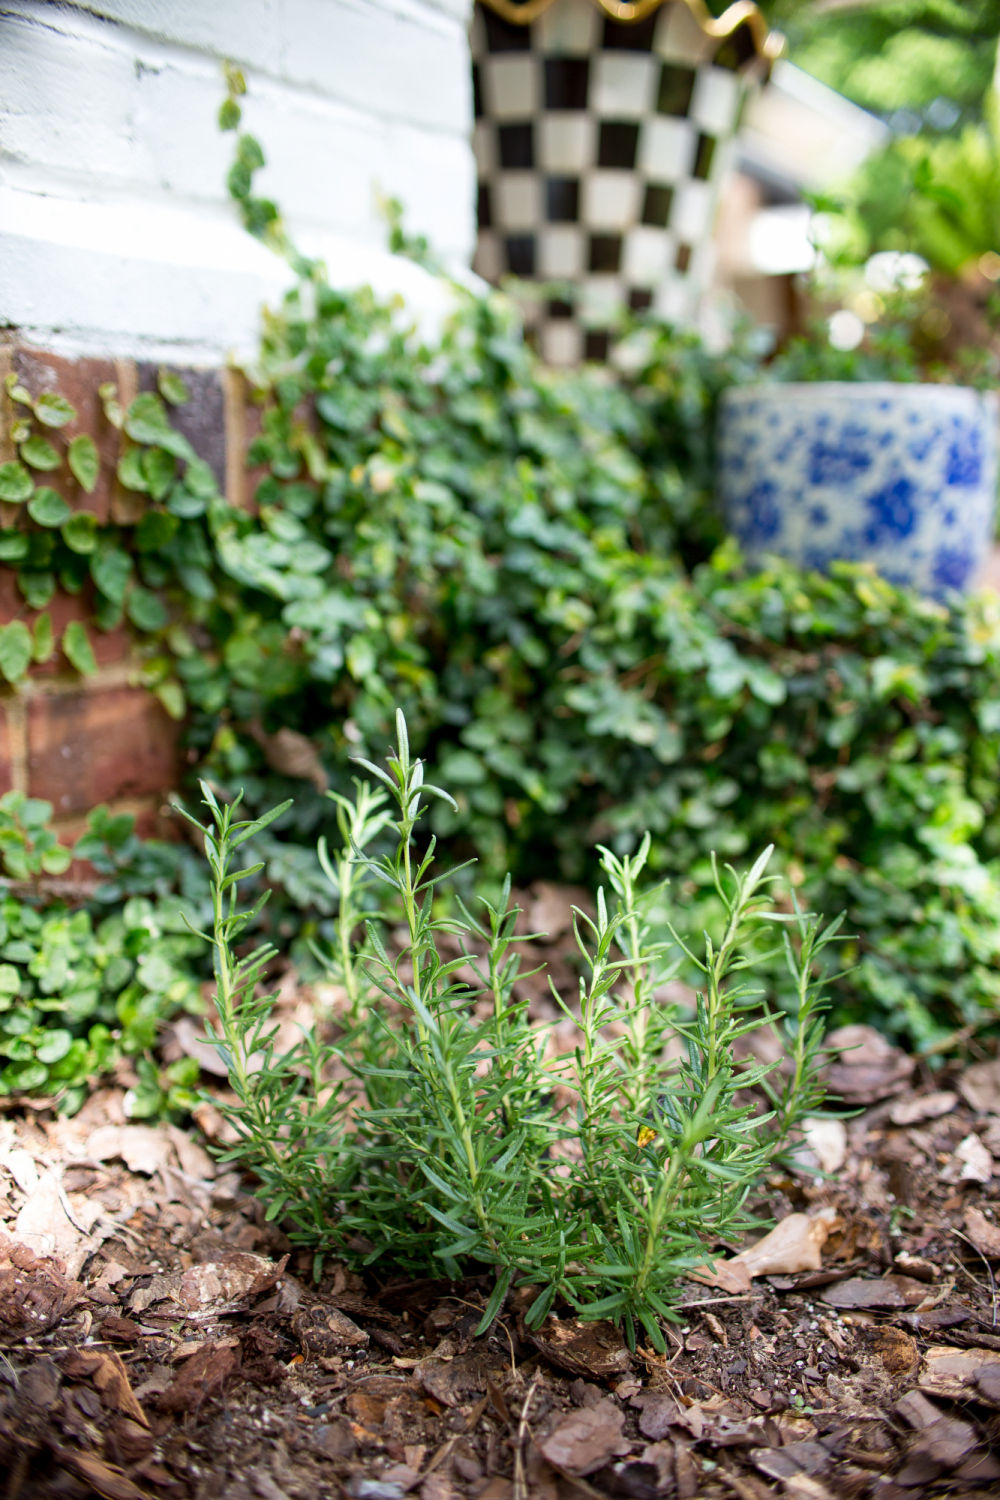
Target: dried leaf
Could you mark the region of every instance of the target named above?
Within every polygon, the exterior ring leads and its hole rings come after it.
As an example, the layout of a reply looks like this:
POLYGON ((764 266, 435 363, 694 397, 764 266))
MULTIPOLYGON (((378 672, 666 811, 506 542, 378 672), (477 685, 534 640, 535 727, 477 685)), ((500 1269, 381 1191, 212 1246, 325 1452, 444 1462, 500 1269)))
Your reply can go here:
POLYGON ((968 1068, 959 1081, 958 1088, 963 1097, 973 1110, 980 1112, 1000 1115, 1000 1057, 992 1061, 973 1064, 968 1068))
MULTIPOLYGON (((228 1077, 228 1066, 215 1046, 205 1039, 205 1028, 202 1022, 196 1023, 190 1016, 180 1016, 168 1030, 184 1054, 195 1059, 203 1071, 222 1078, 228 1077)), ((214 1134, 199 1120, 200 1125, 210 1137, 214 1134)), ((209 1104, 209 1110, 214 1108, 209 1104)), ((206 1113, 203 1105, 202 1112, 206 1113)))
POLYGON ((165 1128, 132 1125, 120 1126, 108 1125, 91 1132, 86 1144, 87 1155, 97 1161, 105 1161, 117 1157, 123 1159, 130 1171, 150 1176, 159 1171, 168 1164, 171 1156, 171 1144, 165 1128))
POLYGON ((993 1175, 994 1165, 992 1157, 978 1135, 971 1133, 962 1140, 954 1153, 955 1158, 961 1165, 960 1179, 988 1183, 993 1175))
POLYGON ((67 1273, 73 1280, 78 1276, 87 1258, 98 1249, 98 1242, 73 1222, 57 1171, 51 1168, 39 1177, 38 1184, 22 1206, 15 1224, 16 1240, 40 1257, 56 1257, 64 1264, 67 1273))
POLYGON ((803 1133, 805 1146, 814 1154, 823 1173, 834 1174, 842 1167, 847 1155, 847 1134, 844 1122, 838 1119, 808 1118, 803 1121, 803 1133))
POLYGON ((714 1262, 710 1270, 695 1270, 687 1273, 687 1278, 731 1294, 747 1293, 751 1288, 750 1270, 737 1256, 729 1259, 721 1259, 714 1262))
POLYGON ((551 1433, 537 1444, 542 1454, 553 1466, 570 1474, 581 1476, 589 1474, 602 1467, 615 1455, 628 1452, 631 1446, 622 1436, 624 1416, 609 1398, 595 1406, 578 1409, 566 1414, 551 1433))
POLYGON ((34 1158, 28 1151, 21 1148, 12 1148, 0 1152, 0 1166, 7 1170, 22 1193, 29 1197, 38 1185, 39 1175, 34 1158))
POLYGON ((800 1272, 820 1270, 821 1264, 821 1250, 837 1217, 836 1209, 825 1208, 813 1216, 795 1212, 789 1215, 758 1242, 730 1259, 716 1261, 711 1272, 696 1271, 688 1274, 690 1279, 736 1292, 750 1290, 750 1278, 765 1275, 788 1275, 800 1272))
POLYGON ((869 1104, 901 1092, 907 1086, 915 1065, 914 1059, 889 1043, 886 1038, 872 1027, 861 1024, 852 1024, 836 1029, 827 1036, 825 1046, 840 1053, 839 1060, 828 1068, 827 1079, 830 1094, 849 1105, 869 1104))
POLYGON ((837 1217, 836 1209, 824 1208, 814 1216, 798 1213, 789 1215, 756 1244, 741 1252, 735 1259, 745 1265, 751 1276, 787 1274, 820 1269, 821 1263, 821 1250, 829 1235, 831 1226, 837 1217))
POLYGON ((664 1391, 643 1392, 632 1399, 631 1405, 641 1410, 639 1429, 641 1434, 655 1443, 668 1436, 670 1426, 681 1422, 681 1415, 677 1402, 664 1391))
POLYGON ((947 1091, 942 1091, 911 1098, 895 1104, 890 1113, 890 1121, 897 1126, 908 1126, 939 1117, 950 1112, 958 1102, 957 1094, 947 1091))
POLYGON ((974 1206, 969 1206, 965 1212, 965 1223, 969 1238, 980 1253, 990 1259, 1000 1258, 1000 1227, 989 1221, 981 1210, 974 1206))
POLYGON ((215 1165, 208 1153, 197 1143, 189 1133, 169 1124, 166 1129, 182 1171, 190 1177, 203 1181, 213 1180, 216 1176, 215 1165))

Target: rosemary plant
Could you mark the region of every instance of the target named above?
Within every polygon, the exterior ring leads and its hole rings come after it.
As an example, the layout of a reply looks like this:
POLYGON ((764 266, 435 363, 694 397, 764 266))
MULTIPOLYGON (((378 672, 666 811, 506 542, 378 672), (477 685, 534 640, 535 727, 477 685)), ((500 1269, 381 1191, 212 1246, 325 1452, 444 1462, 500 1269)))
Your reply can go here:
POLYGON ((252 870, 229 872, 234 851, 282 810, 243 824, 204 787, 215 829, 203 829, 215 892, 215 944, 220 1038, 237 1101, 228 1112, 241 1138, 224 1159, 244 1161, 259 1177, 270 1217, 286 1221, 294 1240, 361 1260, 458 1275, 466 1263, 492 1267, 496 1281, 480 1326, 489 1327, 514 1282, 539 1288, 526 1319, 537 1327, 557 1302, 587 1317, 620 1320, 633 1347, 641 1328, 659 1350, 677 1279, 708 1259, 713 1246, 760 1224, 746 1214, 747 1197, 777 1156, 794 1142, 798 1121, 821 1104, 822 984, 815 974, 840 925, 773 910, 767 893, 769 848, 745 874, 714 870, 726 922, 720 940, 695 955, 668 926, 664 941, 655 941, 651 913, 663 889, 641 885, 650 840, 631 857, 601 850, 610 897, 598 890, 595 917, 574 913, 582 971, 577 1002, 555 998, 579 1031, 573 1056, 549 1058, 547 1028, 533 1023, 517 985, 524 951, 508 879, 496 905, 481 898, 479 914, 442 898, 433 837, 420 849, 419 827, 428 797, 450 801, 447 791, 425 784, 401 712, 397 717, 398 746, 384 768, 359 761, 384 790, 358 782, 355 801, 337 798, 344 847, 335 858, 320 850, 342 906, 331 970, 347 988, 355 1024, 329 1046, 308 1037, 284 1058, 274 1055, 273 997, 255 994, 275 951, 266 947, 237 962, 231 947, 257 909, 238 915, 235 888, 252 870), (748 956, 748 936, 765 923, 785 923, 782 945, 796 985, 798 1013, 784 1020, 766 1013, 745 972, 775 955, 748 956), (363 959, 355 942, 360 892, 377 880, 405 914, 406 945, 390 953, 370 919, 363 959), (779 1019, 790 1054, 787 1076, 773 1083, 770 1066, 737 1061, 735 1042, 779 1019), (663 1001, 662 988, 682 947, 705 980, 693 1015, 663 1001), (365 846, 391 825, 395 852, 376 858, 365 846), (767 1094, 771 1112, 756 1112, 751 1089, 767 1094))
POLYGON ((238 884, 262 871, 263 863, 232 869, 237 850, 292 805, 286 801, 255 820, 235 821, 241 798, 221 805, 208 783, 199 783, 212 820, 205 826, 181 808, 186 819, 201 831, 210 872, 213 901, 213 932, 199 934, 213 945, 216 1027, 212 1040, 227 1065, 236 1103, 220 1106, 239 1140, 218 1155, 223 1163, 238 1162, 256 1175, 269 1221, 290 1216, 319 1251, 339 1243, 340 1236, 331 1232, 330 1204, 340 1180, 351 1175, 350 1139, 345 1127, 350 1098, 343 1079, 328 1081, 336 1049, 322 1046, 311 1031, 289 1052, 276 1056, 273 1048, 279 1027, 272 1021, 277 992, 258 993, 278 954, 271 944, 258 945, 245 957, 237 957, 236 946, 270 895, 266 889, 248 911, 237 909, 238 884))
POLYGON ((354 802, 337 791, 325 793, 336 805, 342 848, 332 860, 325 836, 319 839, 317 849, 320 864, 338 898, 336 938, 329 953, 313 950, 332 976, 345 990, 350 1020, 355 1023, 360 1019, 363 1000, 371 990, 364 967, 367 952, 353 941, 365 915, 364 894, 371 881, 356 857, 356 851, 363 851, 392 820, 391 811, 385 806, 387 794, 355 779, 356 794, 354 802))

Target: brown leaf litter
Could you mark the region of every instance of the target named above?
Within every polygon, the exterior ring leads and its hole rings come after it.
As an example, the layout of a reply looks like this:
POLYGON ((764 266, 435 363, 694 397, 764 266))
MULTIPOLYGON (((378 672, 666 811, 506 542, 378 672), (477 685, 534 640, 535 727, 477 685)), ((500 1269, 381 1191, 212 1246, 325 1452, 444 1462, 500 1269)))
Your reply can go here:
MULTIPOLYGON (((314 1285, 311 1253, 294 1251, 235 1172, 218 1175, 197 1134, 126 1121, 117 1090, 94 1096, 74 1122, 38 1111, 0 1121, 0 1464, 7 1500, 389 1500, 594 1500, 730 1500, 867 1500, 986 1496, 1000 1492, 1000 1323, 993 1281, 1000 1265, 1000 1065, 988 1058, 919 1078, 911 1060, 863 1026, 836 1032, 831 1077, 860 1114, 810 1123, 793 1173, 773 1175, 751 1205, 763 1228, 744 1246, 706 1245, 706 1270, 681 1285, 664 1355, 642 1340, 633 1354, 612 1322, 585 1322, 559 1303, 537 1332, 524 1324, 535 1290, 515 1287, 487 1336, 475 1335, 493 1280, 486 1272, 459 1281, 352 1272, 331 1264, 314 1285)), ((549 890, 533 896, 551 926, 565 917, 549 890)))

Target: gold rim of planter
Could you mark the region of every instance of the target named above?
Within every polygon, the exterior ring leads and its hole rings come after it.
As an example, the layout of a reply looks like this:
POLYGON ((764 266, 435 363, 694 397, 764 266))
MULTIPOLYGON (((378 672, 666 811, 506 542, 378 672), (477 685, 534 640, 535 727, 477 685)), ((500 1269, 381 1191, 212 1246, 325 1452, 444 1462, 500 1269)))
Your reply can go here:
MULTIPOLYGON (((742 25, 748 25, 760 56, 775 59, 783 49, 784 39, 779 32, 770 31, 763 15, 753 0, 737 0, 718 18, 712 17, 703 0, 681 0, 705 34, 717 39, 727 38, 742 25)), ((594 5, 610 18, 626 24, 638 22, 670 0, 590 0, 594 5)), ((512 24, 529 25, 557 0, 525 0, 520 5, 513 0, 482 0, 486 6, 512 24)))

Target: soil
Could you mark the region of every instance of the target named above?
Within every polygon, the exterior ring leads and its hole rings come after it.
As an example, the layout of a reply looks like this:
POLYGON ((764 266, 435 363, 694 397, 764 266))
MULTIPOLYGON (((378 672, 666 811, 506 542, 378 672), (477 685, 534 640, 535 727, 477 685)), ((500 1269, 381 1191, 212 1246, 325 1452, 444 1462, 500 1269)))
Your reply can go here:
POLYGON ((916 1080, 912 1063, 865 1028, 852 1028, 838 1064, 837 1088, 859 1113, 815 1132, 794 1176, 769 1180, 753 1206, 762 1219, 825 1228, 817 1270, 748 1276, 749 1292, 684 1282, 665 1356, 643 1345, 632 1355, 611 1323, 580 1324, 562 1307, 534 1338, 523 1322, 532 1289, 516 1290, 487 1335, 474 1336, 492 1279, 406 1281, 326 1262, 316 1283, 312 1254, 294 1250, 237 1173, 216 1168, 204 1147, 222 1121, 209 1105, 189 1131, 126 1122, 121 1088, 97 1092, 73 1121, 26 1105, 0 1121, 0 1461, 7 1500, 139 1500, 319 1500, 346 1495, 353 1500, 570 1500, 593 1495, 650 1500, 864 1497, 897 1500, 1000 1493, 1000 1318, 994 1281, 1000 1249, 1000 1061, 950 1067, 916 1080))

